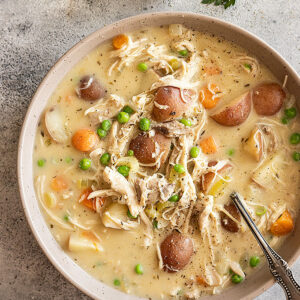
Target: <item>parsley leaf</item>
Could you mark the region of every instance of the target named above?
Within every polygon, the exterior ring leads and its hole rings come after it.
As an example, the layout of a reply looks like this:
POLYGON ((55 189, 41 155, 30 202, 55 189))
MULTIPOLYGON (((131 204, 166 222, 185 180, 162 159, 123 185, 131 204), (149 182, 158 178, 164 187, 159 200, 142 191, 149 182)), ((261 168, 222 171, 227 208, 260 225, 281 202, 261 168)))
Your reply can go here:
POLYGON ((214 3, 215 6, 223 5, 225 9, 226 9, 231 6, 235 5, 235 1, 237 0, 202 0, 201 3, 206 4, 210 4, 214 3))

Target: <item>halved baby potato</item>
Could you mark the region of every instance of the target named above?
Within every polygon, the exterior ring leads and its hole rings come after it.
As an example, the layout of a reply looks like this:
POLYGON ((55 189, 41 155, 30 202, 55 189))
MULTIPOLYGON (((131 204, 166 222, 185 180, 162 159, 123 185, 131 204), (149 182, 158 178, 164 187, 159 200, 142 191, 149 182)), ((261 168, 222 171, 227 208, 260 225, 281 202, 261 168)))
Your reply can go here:
POLYGON ((263 134, 261 130, 256 126, 251 132, 249 137, 246 141, 244 145, 244 150, 250 154, 256 161, 260 161, 261 158, 263 154, 263 134))
POLYGON ((178 118, 182 116, 184 112, 188 109, 192 96, 192 90, 184 89, 181 92, 181 89, 176 87, 170 86, 159 87, 154 99, 153 118, 158 122, 164 122, 173 120, 178 118))
POLYGON ((222 125, 227 126, 235 126, 239 125, 245 121, 248 117, 250 113, 251 109, 251 92, 247 92, 232 101, 224 108, 222 108, 217 112, 211 116, 216 122, 222 125))
POLYGON ((239 212, 235 205, 232 203, 231 203, 227 205, 224 205, 224 209, 236 220, 235 222, 232 218, 231 219, 228 215, 221 211, 220 215, 221 217, 221 224, 224 229, 228 231, 228 232, 235 233, 239 231, 239 224, 236 221, 241 222, 241 217, 239 212))
POLYGON ((160 133, 156 132, 154 136, 150 136, 149 134, 141 133, 130 142, 129 149, 134 151, 134 155, 140 163, 146 164, 150 164, 155 163, 158 157, 164 152, 163 156, 161 158, 161 165, 164 163, 167 157, 170 150, 171 139, 166 137, 160 133), (157 151, 158 149, 158 153, 156 153, 157 151))
POLYGON ((194 251, 192 239, 174 230, 170 235, 165 238, 165 239, 161 244, 160 249, 163 262, 164 270, 168 272, 176 272, 184 268, 189 262, 194 251))
POLYGON ((276 83, 264 83, 254 88, 253 93, 253 103, 255 111, 260 115, 269 116, 273 115, 278 112, 281 108, 286 95, 284 91, 280 85, 276 83))
POLYGON ((89 101, 93 101, 97 100, 101 98, 105 95, 105 90, 97 79, 92 75, 88 75, 81 78, 77 91, 78 96, 82 99, 85 100, 89 101))
POLYGON ((56 142, 59 143, 64 143, 67 141, 68 137, 67 132, 66 134, 65 127, 63 121, 63 116, 61 111, 58 106, 53 106, 46 111, 45 116, 45 124, 47 131, 52 139, 56 142))

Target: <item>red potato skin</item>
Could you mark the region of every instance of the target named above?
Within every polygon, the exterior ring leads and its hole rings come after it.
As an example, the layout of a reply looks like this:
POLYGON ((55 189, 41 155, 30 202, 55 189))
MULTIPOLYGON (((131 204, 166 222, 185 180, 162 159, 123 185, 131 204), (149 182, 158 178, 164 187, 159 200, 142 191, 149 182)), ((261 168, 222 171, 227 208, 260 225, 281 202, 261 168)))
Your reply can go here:
POLYGON ((170 273, 173 273, 183 269, 190 261, 192 255, 194 251, 193 244, 192 240, 188 237, 174 230, 170 235, 166 237, 164 241, 162 242, 160 247, 162 259, 163 260, 164 270, 170 273))
POLYGON ((189 101, 191 101, 193 90, 184 89, 183 92, 184 93, 186 102, 184 102, 181 96, 181 93, 179 88, 171 86, 166 86, 158 88, 154 101, 160 105, 165 105, 170 106, 166 109, 161 109, 155 105, 152 113, 154 119, 158 122, 165 122, 180 118, 189 106, 189 101))
POLYGON ((160 153, 165 150, 165 152, 161 159, 161 165, 164 163, 168 155, 170 149, 171 143, 171 139, 166 137, 157 131, 153 137, 149 137, 147 134, 143 133, 140 134, 136 137, 130 142, 129 149, 134 151, 134 155, 138 160, 140 162, 144 164, 148 164, 155 163, 157 157, 152 157, 152 153, 155 153, 155 142, 157 142, 160 148, 160 153))
POLYGON ((105 91, 104 89, 99 82, 94 76, 86 75, 88 76, 85 76, 80 80, 79 85, 77 91, 78 96, 82 99, 88 101, 93 101, 97 100, 101 98, 105 95, 105 91), (89 85, 89 82, 92 77, 92 81, 89 85))
MULTIPOLYGON (((224 229, 232 233, 235 233, 239 231, 239 227, 237 223, 230 218, 223 212, 220 213, 221 219, 221 224, 224 229)), ((227 210, 236 220, 240 221, 241 219, 240 213, 239 213, 237 208, 236 207, 233 203, 231 203, 227 205, 224 205, 225 210, 227 210)))
POLYGON ((253 91, 253 102, 254 108, 258 115, 271 116, 277 113, 281 108, 285 99, 286 95, 284 91, 280 85, 276 83, 267 83, 257 86, 253 91))
POLYGON ((236 126, 242 124, 248 117, 251 111, 251 94, 252 93, 248 92, 242 95, 237 99, 233 100, 234 104, 230 103, 222 111, 211 116, 216 122, 222 125, 227 126, 236 126))

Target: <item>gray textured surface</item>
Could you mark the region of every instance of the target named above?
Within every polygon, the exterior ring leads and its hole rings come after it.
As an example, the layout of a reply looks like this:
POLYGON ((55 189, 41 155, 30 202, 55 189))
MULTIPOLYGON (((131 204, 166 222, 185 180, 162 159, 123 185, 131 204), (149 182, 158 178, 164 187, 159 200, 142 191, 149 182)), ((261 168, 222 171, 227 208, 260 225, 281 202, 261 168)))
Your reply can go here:
MULTIPOLYGON (((1 107, 0 114, 0 196, 0 299, 89 299, 64 279, 54 268, 39 248, 30 231, 23 212, 19 197, 16 172, 17 150, 17 143, 22 122, 31 98, 38 85, 49 69, 62 54, 82 38, 104 25, 129 16, 150 11, 182 10, 197 12, 221 18, 243 27, 262 38, 280 52, 300 74, 300 2, 289 0, 237 0, 236 6, 225 11, 222 7, 207 6, 200 4, 201 0, 131 0, 125 1, 67 0, 63 1, 39 0, 16 1, 12 0, 0 0, 0 103, 1 107)), ((274 286, 257 299, 284 299, 278 286, 274 286)), ((292 268, 300 281, 300 261, 292 268)))

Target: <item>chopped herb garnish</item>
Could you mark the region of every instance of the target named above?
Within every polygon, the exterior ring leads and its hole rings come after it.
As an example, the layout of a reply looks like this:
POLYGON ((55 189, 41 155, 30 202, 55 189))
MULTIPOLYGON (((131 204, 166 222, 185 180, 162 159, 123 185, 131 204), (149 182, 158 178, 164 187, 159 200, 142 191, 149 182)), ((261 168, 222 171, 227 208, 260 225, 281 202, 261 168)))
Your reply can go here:
POLYGON ((252 70, 252 66, 249 64, 245 63, 244 66, 244 68, 250 71, 252 70))
POLYGON ((114 279, 114 281, 113 282, 115 286, 120 286, 121 285, 121 281, 118 279, 114 279))
POLYGON ((227 152, 228 156, 233 156, 235 152, 235 150, 233 149, 229 149, 227 152))
POLYGON ((214 3, 214 5, 219 6, 219 5, 223 5, 225 9, 226 9, 231 6, 235 5, 235 0, 202 0, 202 2, 200 3, 206 4, 210 4, 214 3))
POLYGON ((66 214, 66 216, 65 214, 63 218, 65 221, 69 221, 70 220, 70 216, 66 214))
POLYGON ((153 226, 156 230, 158 227, 158 222, 156 218, 154 219, 153 220, 153 226))

